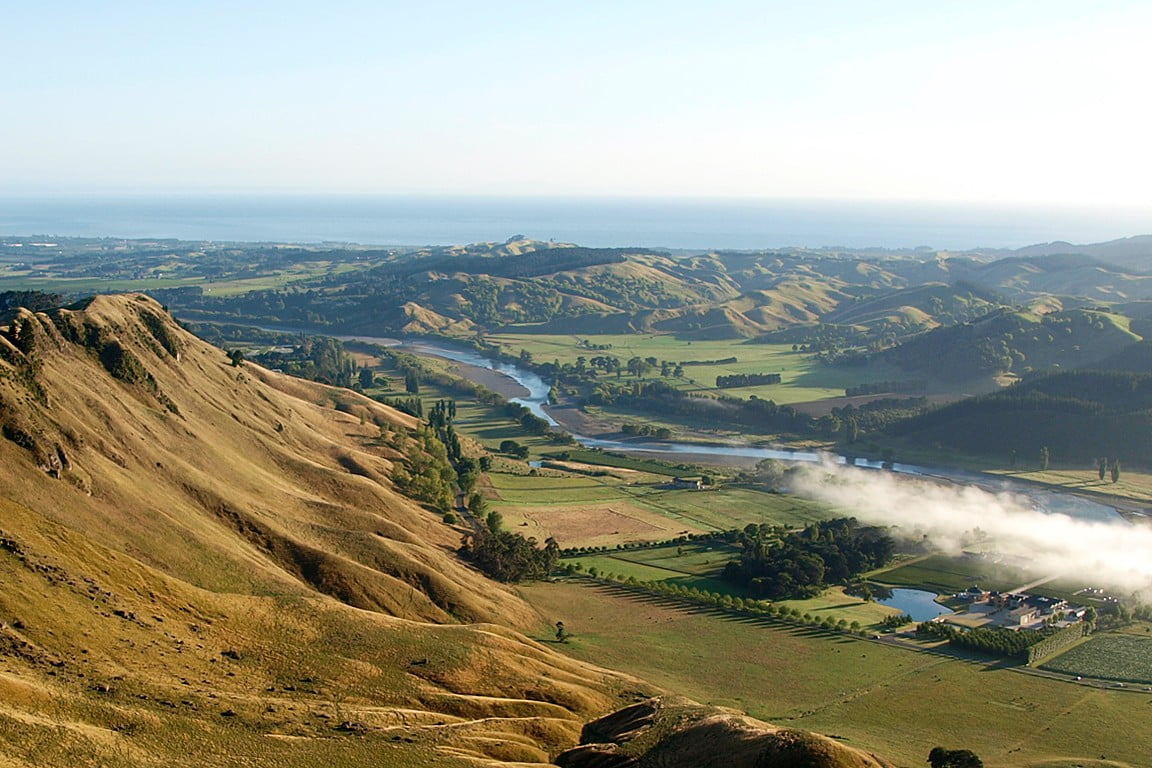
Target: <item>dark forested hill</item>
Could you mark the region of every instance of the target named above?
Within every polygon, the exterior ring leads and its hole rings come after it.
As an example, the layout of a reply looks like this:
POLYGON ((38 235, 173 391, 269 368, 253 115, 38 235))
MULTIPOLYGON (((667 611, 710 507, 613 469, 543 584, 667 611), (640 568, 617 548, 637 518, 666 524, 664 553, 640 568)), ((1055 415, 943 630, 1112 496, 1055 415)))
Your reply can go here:
POLYGON ((1001 457, 1008 462, 1014 453, 1022 466, 1035 466, 1042 448, 1048 448, 1053 463, 1092 466, 1100 456, 1146 465, 1152 462, 1152 374, 1111 371, 1078 371, 1036 375, 996 393, 967 399, 906 420, 888 429, 890 434, 918 443, 970 454, 1001 457))

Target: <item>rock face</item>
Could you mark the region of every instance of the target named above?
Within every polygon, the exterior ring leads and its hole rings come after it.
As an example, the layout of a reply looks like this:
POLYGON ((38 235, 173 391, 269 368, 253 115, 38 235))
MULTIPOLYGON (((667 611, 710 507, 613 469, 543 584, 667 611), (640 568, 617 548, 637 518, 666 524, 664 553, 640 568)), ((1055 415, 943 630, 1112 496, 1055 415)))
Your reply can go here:
POLYGON ((619 710, 587 724, 581 733, 581 745, 558 756, 555 763, 563 768, 670 768, 674 766, 689 768, 871 768, 890 768, 890 764, 874 755, 843 745, 829 738, 805 731, 778 728, 733 711, 701 706, 684 700, 654 698, 619 710))

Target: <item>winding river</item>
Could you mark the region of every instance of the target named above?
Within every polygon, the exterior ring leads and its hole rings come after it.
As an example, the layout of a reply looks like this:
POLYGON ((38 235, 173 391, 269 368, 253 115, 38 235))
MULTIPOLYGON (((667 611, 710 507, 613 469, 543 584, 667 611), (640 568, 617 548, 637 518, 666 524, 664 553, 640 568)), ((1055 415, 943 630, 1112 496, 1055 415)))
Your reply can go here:
MULTIPOLYGON (((1008 493, 1029 498, 1037 508, 1082 519, 1106 521, 1125 521, 1115 508, 1074 494, 1052 491, 1009 479, 952 469, 896 463, 890 469, 896 473, 938 478, 965 485, 974 485, 995 493, 1008 493)), ((843 456, 757 446, 717 445, 678 441, 616 440, 573 434, 574 439, 586 447, 617 451, 640 452, 668 455, 686 454, 804 462, 831 460, 847 465, 850 460, 843 456)), ((495 371, 507 376, 528 390, 528 396, 512 399, 554 426, 562 426, 548 413, 547 406, 550 385, 534 372, 512 363, 493 360, 474 351, 450 347, 425 341, 405 342, 395 339, 357 336, 339 338, 402 347, 416 354, 432 355, 495 371)), ((881 470, 882 463, 854 457, 851 462, 854 466, 881 470)))

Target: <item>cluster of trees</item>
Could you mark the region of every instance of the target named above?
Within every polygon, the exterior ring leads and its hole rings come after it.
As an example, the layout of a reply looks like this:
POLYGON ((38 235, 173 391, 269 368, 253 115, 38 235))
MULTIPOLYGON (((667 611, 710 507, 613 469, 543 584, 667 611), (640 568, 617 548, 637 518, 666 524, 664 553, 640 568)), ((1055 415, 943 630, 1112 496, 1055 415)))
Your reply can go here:
POLYGON ((772 528, 750 525, 741 533, 742 552, 739 559, 730 562, 723 571, 723 578, 743 586, 756 596, 778 599, 801 599, 814 596, 829 584, 845 583, 863 572, 880 567, 891 560, 895 544, 883 528, 861 525, 853 518, 841 518, 815 523, 802 530, 779 537, 772 528))
POLYGON ((533 413, 526 407, 518 403, 507 401, 503 408, 505 414, 515 419, 523 430, 530 434, 537 435, 544 435, 551 432, 551 426, 549 422, 533 413))
POLYGON ((917 633, 929 637, 947 640, 950 646, 972 651, 985 655, 1009 658, 1028 659, 1028 648, 1043 640, 1048 635, 1041 631, 1022 630, 1016 631, 998 627, 982 627, 965 630, 940 622, 923 622, 917 626, 917 633))
POLYGON ((454 485, 458 474, 449 460, 447 449, 434 430, 422 425, 406 443, 404 449, 405 466, 398 466, 393 470, 392 480, 400 490, 410 497, 429 504, 443 511, 451 510, 455 499, 454 485))
POLYGON ((737 541, 742 533, 738 528, 727 531, 715 531, 696 534, 687 534, 660 541, 636 542, 625 542, 614 545, 588 546, 565 548, 562 553, 564 557, 571 557, 585 555, 592 555, 609 551, 622 551, 640 549, 655 549, 675 546, 691 542, 716 540, 731 541, 737 541))
POLYGON ((911 379, 909 380, 892 380, 860 384, 845 388, 845 396, 862 396, 876 394, 917 392, 927 387, 926 381, 911 379))
POLYGON ((771 384, 777 384, 781 383, 781 374, 777 373, 754 373, 750 374, 742 374, 722 375, 716 376, 716 388, 734 388, 758 385, 771 384))
POLYGON ((266 367, 279 369, 288 374, 335 386, 352 387, 359 370, 357 365, 339 340, 324 336, 318 336, 305 338, 288 353, 271 351, 252 356, 253 360, 266 367))
POLYGON ((499 452, 524 460, 528 458, 529 454, 529 448, 515 440, 509 439, 503 439, 498 448, 499 452))
POLYGON ((1083 309, 1074 309, 1041 316, 1004 307, 996 310, 970 323, 942 327, 913 338, 882 353, 879 357, 885 362, 946 381, 958 381, 1011 371, 1022 373, 1029 369, 1041 370, 1056 363, 1066 368, 1102 358, 1136 340, 1128 331, 1122 328, 1106 313, 1083 309))
POLYGON ((901 614, 899 615, 886 617, 879 622, 880 626, 886 629, 894 629, 913 623, 913 618, 907 614, 901 614))
POLYGON ((1098 611, 1090 607, 1091 615, 1085 615, 1085 621, 1109 628, 1127 625, 1135 619, 1147 621, 1152 621, 1152 606, 1141 603, 1130 606, 1116 600, 1110 600, 1101 605, 1098 611))
POLYGON ((672 432, 669 428, 647 424, 638 424, 630 422, 626 422, 621 425, 621 432, 626 435, 652 437, 663 440, 672 438, 672 432))
POLYGON ((1107 457, 1101 457, 1097 459, 1097 467, 1099 480, 1103 481, 1109 475, 1111 479, 1111 482, 1115 483, 1119 481, 1120 477, 1120 460, 1115 458, 1111 459, 1107 457))
POLYGON ((500 530, 497 517, 497 524, 479 528, 463 538, 458 552, 489 576, 503 582, 518 582, 523 580, 544 578, 550 574, 559 561, 560 549, 555 539, 549 537, 541 548, 534 538, 525 538, 517 534, 500 530))
POLYGON ((744 399, 725 397, 712 397, 685 393, 662 381, 629 382, 619 387, 606 382, 597 387, 586 400, 593 405, 618 405, 633 409, 654 412, 707 423, 737 425, 749 431, 764 433, 812 434, 815 420, 789 406, 779 406, 774 401, 755 398, 744 399))
POLYGON ((884 398, 857 405, 849 404, 843 407, 834 407, 830 413, 817 419, 816 430, 823 435, 838 437, 848 444, 856 443, 863 436, 881 433, 891 426, 924 412, 928 406, 927 399, 923 397, 911 397, 907 398, 884 398))
POLYGON ((444 446, 447 459, 456 474, 456 482, 462 493, 466 495, 471 494, 480 476, 480 463, 477 459, 468 457, 463 454, 461 442, 453 424, 456 414, 456 404, 454 400, 439 400, 428 413, 427 424, 444 446))
POLYGON ((711 360, 689 360, 681 361, 678 365, 685 366, 702 366, 725 365, 734 364, 738 362, 738 358, 735 355, 727 358, 711 360))
POLYGON ((64 298, 61 294, 31 290, 33 291, 0 291, 0 323, 5 323, 9 321, 17 309, 22 307, 34 312, 48 312, 62 306, 64 302, 64 298))
POLYGON ((930 751, 928 758, 929 768, 983 768, 983 762, 973 751, 965 749, 947 749, 937 746, 930 751))

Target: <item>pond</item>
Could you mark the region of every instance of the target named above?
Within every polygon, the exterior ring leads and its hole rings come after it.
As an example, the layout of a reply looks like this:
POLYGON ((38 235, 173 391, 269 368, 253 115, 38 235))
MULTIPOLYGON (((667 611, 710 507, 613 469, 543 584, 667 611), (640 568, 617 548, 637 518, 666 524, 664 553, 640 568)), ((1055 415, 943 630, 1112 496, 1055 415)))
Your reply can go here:
POLYGON ((944 614, 951 613, 949 609, 935 602, 936 594, 928 591, 900 588, 893 588, 891 597, 877 600, 880 604, 893 607, 911 616, 914 621, 918 622, 927 621, 944 614))

